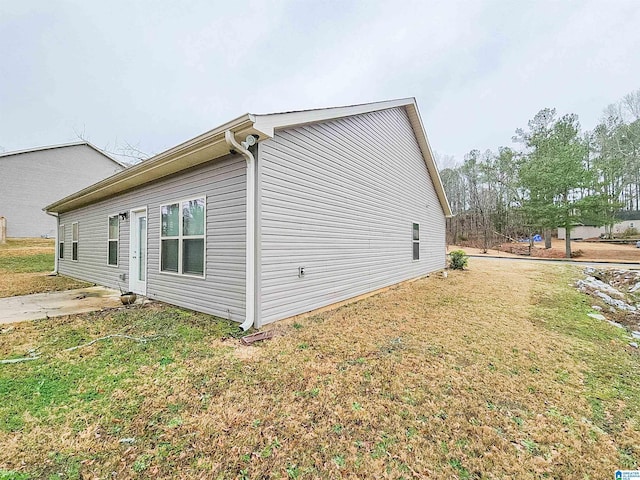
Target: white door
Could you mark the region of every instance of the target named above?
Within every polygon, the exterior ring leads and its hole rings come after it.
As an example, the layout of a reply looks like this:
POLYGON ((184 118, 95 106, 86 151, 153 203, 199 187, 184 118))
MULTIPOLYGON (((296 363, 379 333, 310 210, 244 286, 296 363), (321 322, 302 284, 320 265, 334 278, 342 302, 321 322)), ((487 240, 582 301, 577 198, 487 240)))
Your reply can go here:
POLYGON ((147 213, 146 209, 132 210, 130 213, 130 226, 129 287, 130 291, 146 296, 147 255, 147 213))

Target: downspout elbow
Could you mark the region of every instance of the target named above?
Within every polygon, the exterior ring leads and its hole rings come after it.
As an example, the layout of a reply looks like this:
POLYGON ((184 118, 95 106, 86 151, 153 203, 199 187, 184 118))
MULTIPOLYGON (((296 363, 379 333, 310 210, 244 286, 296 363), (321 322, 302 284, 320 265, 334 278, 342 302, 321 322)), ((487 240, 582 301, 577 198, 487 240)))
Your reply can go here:
POLYGON ((240 153, 245 158, 247 163, 246 184, 246 260, 245 299, 246 297, 245 311, 245 321, 239 326, 244 332, 253 326, 256 318, 255 309, 255 278, 256 274, 255 257, 255 159, 252 153, 237 141, 232 131, 228 130, 225 133, 225 140, 232 153, 240 153))
POLYGON ((58 267, 59 263, 58 252, 58 248, 59 222, 59 214, 54 212, 44 211, 49 215, 55 217, 56 221, 55 236, 55 241, 54 252, 55 250, 54 259, 54 271, 49 275, 58 275, 58 267))

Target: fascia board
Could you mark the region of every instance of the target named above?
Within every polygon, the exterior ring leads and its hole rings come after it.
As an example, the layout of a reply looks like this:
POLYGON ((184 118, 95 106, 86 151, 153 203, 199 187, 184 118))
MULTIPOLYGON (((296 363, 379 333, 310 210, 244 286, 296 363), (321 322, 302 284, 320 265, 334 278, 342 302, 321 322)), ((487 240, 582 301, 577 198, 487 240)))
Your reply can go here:
POLYGON ((428 170, 432 180, 438 197, 446 217, 451 217, 453 216, 444 188, 424 127, 416 103, 412 102, 411 104, 406 106, 407 112, 428 170))
POLYGON ((229 122, 131 167, 45 207, 44 211, 60 213, 95 202, 177 172, 226 155, 230 152, 224 138, 224 131, 230 130, 239 135, 258 134, 263 133, 255 131, 250 116, 247 114, 229 122))
POLYGON ((393 108, 402 107, 406 108, 415 135, 419 145, 426 165, 431 177, 445 216, 451 217, 452 213, 432 151, 414 98, 399 99, 351 106, 339 107, 262 115, 258 114, 252 115, 254 122, 254 128, 262 132, 269 137, 273 137, 275 130, 289 128, 356 115, 393 108))
POLYGON ((400 99, 349 106, 317 109, 282 113, 268 114, 255 114, 251 116, 255 119, 255 128, 260 131, 264 132, 266 136, 273 137, 275 130, 330 120, 392 108, 403 106, 414 103, 414 98, 400 99))

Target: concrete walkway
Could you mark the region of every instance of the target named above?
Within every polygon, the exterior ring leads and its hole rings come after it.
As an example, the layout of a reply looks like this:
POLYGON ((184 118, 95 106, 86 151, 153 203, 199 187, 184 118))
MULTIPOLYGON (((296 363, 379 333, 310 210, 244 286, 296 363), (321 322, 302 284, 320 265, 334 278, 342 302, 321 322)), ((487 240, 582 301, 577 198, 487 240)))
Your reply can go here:
POLYGON ((120 292, 99 286, 80 289, 36 294, 4 298, 0 298, 0 324, 5 324, 37 319, 89 312, 99 310, 103 308, 110 308, 121 306, 120 298, 120 292))

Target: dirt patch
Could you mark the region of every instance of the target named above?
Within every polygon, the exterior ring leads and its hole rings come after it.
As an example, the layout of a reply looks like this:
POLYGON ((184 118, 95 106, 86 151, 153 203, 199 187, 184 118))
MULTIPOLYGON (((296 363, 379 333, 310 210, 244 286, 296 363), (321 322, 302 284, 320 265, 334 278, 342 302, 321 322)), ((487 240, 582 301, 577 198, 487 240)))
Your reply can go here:
MULTIPOLYGON (((530 249, 528 244, 518 243, 510 243, 508 244, 504 244, 500 246, 501 251, 513 254, 519 256, 528 256, 536 258, 553 258, 557 259, 566 257, 565 252, 555 248, 546 249, 539 246, 535 246, 530 249)), ((577 250, 572 252, 572 258, 578 258, 583 256, 583 250, 577 250)))
POLYGON ((49 274, 40 272, 34 273, 9 273, 3 272, 0 276, 0 298, 22 295, 59 291, 82 288, 92 285, 88 283, 60 275, 56 276, 49 276, 49 274))
MULTIPOLYGON (((579 261, 640 262, 640 250, 631 244, 619 244, 571 241, 572 252, 579 254, 573 259, 579 261)), ((458 249, 463 249, 469 254, 477 255, 488 254, 486 255, 508 257, 529 256, 529 248, 527 243, 504 243, 497 249, 489 249, 486 253, 481 249, 469 246, 448 246, 448 252, 458 249)), ((542 258, 565 258, 565 249, 564 240, 553 239, 551 249, 544 249, 544 242, 536 242, 531 253, 531 257, 542 258)))

